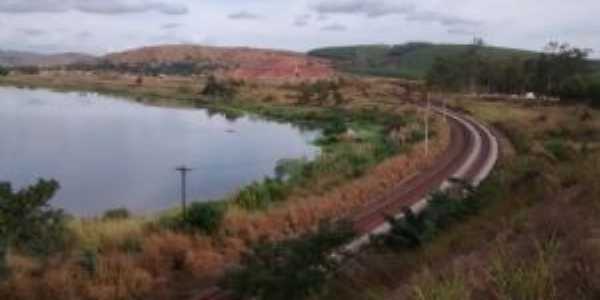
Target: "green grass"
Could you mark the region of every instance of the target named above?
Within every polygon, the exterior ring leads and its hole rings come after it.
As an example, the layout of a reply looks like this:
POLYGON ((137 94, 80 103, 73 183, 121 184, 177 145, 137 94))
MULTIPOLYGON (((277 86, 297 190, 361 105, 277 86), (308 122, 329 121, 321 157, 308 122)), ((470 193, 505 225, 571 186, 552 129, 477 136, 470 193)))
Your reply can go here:
MULTIPOLYGON (((290 159, 281 161, 276 169, 277 177, 265 179, 247 186, 242 189, 233 197, 232 202, 241 208, 252 211, 266 209, 272 205, 285 200, 296 189, 326 190, 348 180, 361 176, 365 171, 379 163, 383 160, 403 150, 405 145, 399 145, 390 140, 386 131, 386 123, 392 121, 383 114, 377 119, 372 119, 370 114, 343 112, 338 111, 334 112, 321 111, 322 116, 318 118, 312 110, 309 114, 319 121, 312 121, 322 126, 322 136, 314 142, 321 147, 321 155, 311 162, 304 159, 290 159), (348 129, 355 133, 352 139, 343 138, 348 129), (331 119, 336 120, 337 125, 331 126, 332 122, 326 123, 327 118, 320 120, 323 116, 327 116, 331 119)), ((271 115, 275 118, 297 118, 298 115, 285 113, 277 116, 272 110, 271 115)), ((420 140, 411 140, 412 145, 420 140)), ((410 122, 399 119, 404 124, 410 122)), ((397 116, 395 122, 399 122, 397 116)), ((314 123, 308 126, 316 126, 314 123)))
POLYGON ((471 293, 466 284, 464 279, 458 275, 454 275, 449 278, 433 278, 430 276, 423 278, 422 282, 418 284, 414 287, 411 299, 416 300, 466 300, 471 299, 471 293))

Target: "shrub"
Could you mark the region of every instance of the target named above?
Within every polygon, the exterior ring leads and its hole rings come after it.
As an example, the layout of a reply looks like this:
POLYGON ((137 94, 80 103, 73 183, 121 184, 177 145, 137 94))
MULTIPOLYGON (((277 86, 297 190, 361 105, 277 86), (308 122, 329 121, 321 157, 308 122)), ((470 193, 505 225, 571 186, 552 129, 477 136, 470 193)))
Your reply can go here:
POLYGON ((236 91, 232 85, 225 82, 218 81, 215 76, 211 76, 207 78, 207 82, 203 89, 201 93, 202 95, 220 99, 229 100, 235 95, 236 91))
POLYGON ((184 223, 192 228, 209 234, 214 233, 219 227, 223 219, 226 207, 224 203, 212 202, 200 203, 202 202, 196 202, 191 204, 187 211, 187 214, 184 223))
POLYGON ((343 118, 339 116, 337 116, 334 118, 329 122, 327 124, 324 128, 323 133, 326 136, 337 135, 345 133, 347 131, 347 127, 343 118))
POLYGON ((97 268, 97 258, 98 252, 94 249, 84 249, 81 253, 78 263, 80 267, 88 273, 88 275, 92 276, 96 274, 97 268))
POLYGON ((283 159, 277 162, 277 165, 275 169, 276 178, 279 180, 286 181, 290 183, 298 183, 303 177, 305 166, 310 163, 306 159, 302 158, 303 159, 283 159))
POLYGON ((400 219, 396 219, 392 217, 387 218, 392 227, 389 233, 375 238, 375 243, 397 250, 414 249, 433 239, 439 232, 447 229, 451 226, 478 212, 482 205, 481 199, 481 194, 478 190, 474 190, 470 187, 466 185, 465 190, 472 190, 465 196, 454 197, 448 192, 437 192, 432 194, 427 207, 419 213, 415 213, 409 208, 404 208, 404 218, 400 219))
POLYGON ((544 144, 544 148, 556 158, 556 159, 560 161, 564 161, 568 159, 569 157, 567 145, 560 139, 553 139, 549 141, 548 141, 544 144))
POLYGON ((8 68, 4 67, 0 65, 0 77, 9 75, 9 71, 8 68))
POLYGON ((442 278, 436 278, 429 274, 427 272, 425 278, 420 278, 419 283, 414 287, 411 299, 416 300, 464 300, 471 299, 471 294, 466 283, 466 279, 458 275, 454 275, 449 278, 444 277, 442 278))
POLYGON ((266 242, 256 245, 248 252, 243 255, 241 267, 231 270, 226 274, 226 278, 222 285, 233 293, 238 298, 275 299, 304 299, 319 292, 326 282, 330 273, 336 269, 340 262, 331 255, 332 251, 350 241, 355 236, 349 226, 343 225, 324 225, 315 233, 311 233, 292 239, 279 242, 266 242))
POLYGON ((6 272, 6 257, 8 247, 14 247, 28 254, 37 255, 48 255, 64 248, 68 239, 68 232, 66 228, 65 215, 62 210, 52 209, 48 203, 60 186, 57 181, 51 180, 47 181, 40 179, 37 184, 30 186, 14 193, 9 183, 0 184, 0 273, 6 272))
POLYGON ((530 145, 529 141, 527 137, 517 126, 519 125, 500 122, 496 122, 492 125, 501 131, 509 140, 511 144, 519 154, 525 154, 529 153, 530 149, 530 145))
POLYGON ((410 132, 409 141, 409 143, 416 143, 424 140, 425 138, 425 131, 420 129, 415 129, 410 132))
POLYGON ((131 215, 128 209, 124 208, 118 208, 116 209, 107 210, 104 214, 103 217, 104 220, 111 220, 126 219, 130 217, 131 215))
POLYGON ((286 183, 279 179, 273 179, 268 177, 262 182, 256 182, 242 189, 234 199, 234 203, 240 207, 247 210, 260 210, 265 209, 274 202, 278 202, 283 200, 287 197, 288 191, 288 187, 286 183))
POLYGON ((536 242, 537 250, 536 257, 530 261, 524 262, 515 257, 502 253, 493 258, 492 266, 490 271, 494 284, 501 299, 522 299, 526 300, 547 299, 556 299, 557 287, 555 282, 556 276, 555 269, 556 261, 560 245, 556 240, 550 240, 543 243, 536 242))

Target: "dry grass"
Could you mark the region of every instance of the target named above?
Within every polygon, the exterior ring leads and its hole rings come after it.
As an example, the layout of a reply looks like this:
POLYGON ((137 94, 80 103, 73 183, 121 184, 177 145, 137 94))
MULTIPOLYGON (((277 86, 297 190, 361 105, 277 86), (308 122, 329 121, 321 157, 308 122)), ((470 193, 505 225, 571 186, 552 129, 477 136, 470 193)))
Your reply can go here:
POLYGON ((431 157, 425 157, 422 144, 415 147, 407 153, 388 159, 368 172, 365 176, 337 187, 323 195, 313 195, 306 197, 293 197, 280 206, 259 214, 236 210, 231 210, 226 217, 223 226, 228 234, 240 238, 249 243, 265 236, 275 239, 280 239, 286 236, 302 233, 315 227, 322 220, 334 219, 349 215, 365 205, 390 188, 431 164, 434 158, 445 149, 448 142, 448 135, 447 128, 438 123, 437 131, 440 137, 433 141, 431 157))
MULTIPOLYGON (((526 137, 531 152, 504 152, 502 160, 491 181, 499 190, 489 196, 493 199, 481 214, 455 227, 418 251, 395 253, 374 251, 362 255, 341 277, 335 284, 333 294, 346 299, 367 299, 366 290, 386 291, 380 299, 598 299, 600 295, 600 222, 597 217, 600 212, 598 179, 600 175, 600 154, 576 149, 567 160, 559 160, 534 149, 549 139, 559 138, 568 143, 581 143, 581 131, 587 131, 590 142, 598 141, 595 131, 600 127, 599 112, 585 113, 585 108, 573 106, 557 107, 529 107, 513 104, 462 101, 461 106, 487 122, 502 125, 526 137)), ((323 297, 330 300, 336 297, 323 297)))
MULTIPOLYGON (((0 78, 0 85, 43 87, 61 90, 94 91, 129 96, 160 105, 190 105, 193 100, 197 99, 206 81, 204 77, 165 76, 159 77, 145 76, 141 85, 136 84, 137 76, 108 72, 79 72, 47 71, 37 75, 13 75, 0 78)), ((399 99, 406 91, 398 86, 406 83, 398 80, 372 79, 357 78, 349 76, 342 76, 332 80, 340 83, 340 91, 344 100, 341 106, 345 108, 357 109, 378 107, 383 110, 395 109, 403 103, 399 99)), ((280 81, 270 82, 262 81, 258 82, 246 81, 237 86, 238 94, 241 100, 256 103, 297 104, 299 96, 298 88, 301 83, 294 81, 288 82, 280 81)), ((321 105, 335 105, 332 103, 322 103, 321 105)))
POLYGON ((79 245, 83 248, 88 249, 113 249, 118 248, 128 242, 141 238, 145 233, 147 225, 153 220, 142 217, 135 217, 137 218, 117 219, 106 220, 100 219, 75 219, 69 223, 69 227, 75 235, 79 245))

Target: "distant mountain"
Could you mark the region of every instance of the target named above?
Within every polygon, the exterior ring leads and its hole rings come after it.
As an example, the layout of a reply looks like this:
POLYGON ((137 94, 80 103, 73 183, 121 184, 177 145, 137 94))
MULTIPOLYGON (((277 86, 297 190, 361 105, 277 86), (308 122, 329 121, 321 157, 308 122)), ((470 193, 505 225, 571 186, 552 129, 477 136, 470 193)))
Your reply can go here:
POLYGON ((50 66, 65 65, 79 62, 90 63, 94 62, 96 58, 90 55, 79 53, 69 53, 47 54, 42 54, 30 52, 14 51, 4 51, 0 50, 0 65, 8 66, 12 67, 17 66, 50 66))
POLYGON ((145 47, 107 55, 102 59, 106 63, 121 65, 125 64, 129 67, 137 65, 144 66, 168 66, 172 66, 178 64, 183 68, 187 65, 191 65, 194 70, 208 70, 212 72, 220 72, 230 77, 241 79, 269 79, 292 78, 310 79, 327 78, 335 73, 328 60, 315 57, 307 56, 306 54, 288 51, 260 49, 237 47, 211 47, 195 45, 161 45, 159 46, 145 47))
MULTIPOLYGON (((364 45, 340 47, 333 47, 316 49, 309 52, 310 56, 328 59, 332 61, 337 68, 347 72, 371 75, 417 78, 423 78, 432 65, 437 56, 448 56, 463 53, 469 45, 420 43, 407 43, 399 45, 364 45)), ((500 58, 504 57, 508 58, 513 56, 524 57, 536 56, 536 52, 531 51, 489 46, 484 46, 483 55, 500 58)))

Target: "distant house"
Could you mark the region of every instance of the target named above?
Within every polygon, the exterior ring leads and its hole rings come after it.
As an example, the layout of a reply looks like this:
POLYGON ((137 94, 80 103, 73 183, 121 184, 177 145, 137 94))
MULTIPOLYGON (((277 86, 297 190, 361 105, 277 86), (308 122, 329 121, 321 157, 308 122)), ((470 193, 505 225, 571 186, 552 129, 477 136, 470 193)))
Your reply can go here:
POLYGON ((535 94, 536 93, 530 92, 529 92, 525 94, 525 99, 530 100, 536 100, 537 98, 535 94))

